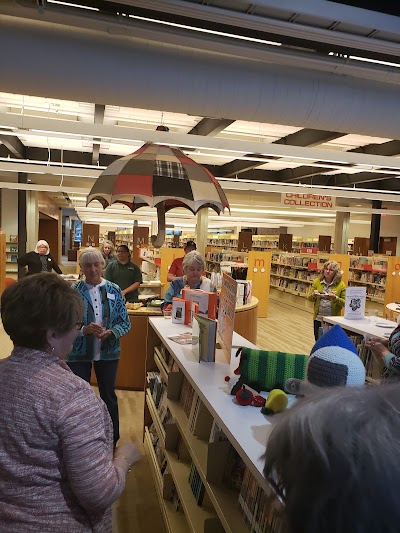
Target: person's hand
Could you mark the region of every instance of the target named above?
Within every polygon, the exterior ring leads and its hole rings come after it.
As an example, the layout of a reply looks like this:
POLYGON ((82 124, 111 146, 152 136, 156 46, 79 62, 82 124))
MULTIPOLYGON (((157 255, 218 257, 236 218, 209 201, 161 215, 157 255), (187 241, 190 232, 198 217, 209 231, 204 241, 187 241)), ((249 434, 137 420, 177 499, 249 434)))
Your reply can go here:
POLYGON ((102 340, 106 340, 112 333, 112 331, 108 329, 104 330, 103 330, 101 334, 97 334, 95 335, 98 339, 102 340))
POLYGON ((95 336, 99 336, 103 334, 104 333, 104 329, 102 325, 94 322, 92 322, 89 324, 84 326, 82 330, 83 334, 85 335, 94 334, 95 336))
POLYGON ((390 353, 390 352, 383 342, 376 338, 372 338, 374 339, 371 339, 365 343, 366 347, 370 349, 377 358, 382 359, 386 355, 390 353))
POLYGON ((333 300, 336 299, 336 294, 332 292, 330 292, 326 294, 326 296, 329 300, 333 300))
POLYGON ((132 441, 128 441, 118 446, 115 450, 114 455, 114 459, 119 463, 126 464, 127 470, 134 464, 138 462, 141 458, 141 454, 138 448, 132 441))
POLYGON ((315 298, 320 295, 320 292, 318 290, 314 290, 313 293, 314 298, 315 298))

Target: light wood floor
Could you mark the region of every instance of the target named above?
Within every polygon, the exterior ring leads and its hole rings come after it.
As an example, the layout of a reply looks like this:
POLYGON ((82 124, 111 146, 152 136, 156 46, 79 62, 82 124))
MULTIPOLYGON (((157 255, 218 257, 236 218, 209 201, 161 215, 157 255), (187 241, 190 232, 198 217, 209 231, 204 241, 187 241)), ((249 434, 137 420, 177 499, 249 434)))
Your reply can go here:
MULTIPOLYGON (((143 392, 123 391, 117 391, 119 401, 121 432, 121 442, 128 439, 133 440, 141 449, 143 456, 142 460, 128 475, 125 491, 114 507, 114 533, 165 533, 165 529, 145 452, 142 441, 143 423, 143 408, 144 396, 143 392)), ((314 342, 312 317, 310 313, 299 310, 280 302, 270 300, 269 317, 258 320, 258 346, 267 349, 309 354, 314 342)), ((9 356, 13 344, 0 326, 0 358, 9 356)))

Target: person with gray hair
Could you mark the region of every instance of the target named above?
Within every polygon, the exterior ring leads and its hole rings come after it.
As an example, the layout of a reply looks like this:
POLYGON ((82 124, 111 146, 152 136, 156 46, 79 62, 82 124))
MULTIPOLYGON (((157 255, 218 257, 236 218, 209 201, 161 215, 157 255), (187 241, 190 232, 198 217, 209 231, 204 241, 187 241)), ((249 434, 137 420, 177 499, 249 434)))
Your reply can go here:
POLYGON ((27 253, 18 258, 18 265, 21 267, 25 267, 26 271, 26 275, 36 274, 42 272, 50 272, 53 270, 59 274, 63 274, 55 259, 50 252, 49 244, 44 240, 39 240, 36 245, 35 250, 27 253))
POLYGON ((325 389, 320 390, 308 399, 301 401, 282 415, 273 427, 266 447, 264 475, 284 503, 285 517, 289 533, 394 533, 400 530, 400 509, 397 496, 400 492, 400 466, 398 459, 400 448, 400 389, 398 384, 377 386, 325 389))
POLYGON ((107 406, 112 420, 114 432, 114 445, 119 440, 119 425, 118 402, 115 392, 115 384, 120 354, 120 337, 129 332, 131 328, 130 322, 121 290, 117 285, 103 278, 104 259, 100 251, 94 248, 90 248, 83 251, 79 257, 79 263, 85 279, 77 282, 74 287, 79 293, 84 303, 84 311, 82 328, 67 358, 67 364, 76 375, 89 382, 93 364, 96 375, 100 396, 107 406))
POLYGON ((187 253, 183 259, 183 268, 184 276, 172 280, 165 294, 163 303, 161 307, 163 308, 171 304, 174 297, 180 297, 183 288, 198 289, 210 292, 215 292, 216 288, 209 278, 204 277, 203 273, 205 269, 205 262, 203 257, 197 250, 187 253))

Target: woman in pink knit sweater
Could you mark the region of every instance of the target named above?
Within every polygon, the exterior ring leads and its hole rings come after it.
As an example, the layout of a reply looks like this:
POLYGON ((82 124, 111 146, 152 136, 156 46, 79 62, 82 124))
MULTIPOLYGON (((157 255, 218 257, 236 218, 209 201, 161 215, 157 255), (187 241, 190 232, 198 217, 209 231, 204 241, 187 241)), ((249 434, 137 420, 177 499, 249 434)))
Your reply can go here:
POLYGON ((83 303, 78 293, 55 274, 34 274, 5 289, 1 298, 1 316, 4 328, 14 343, 14 349, 9 357, 0 361, 0 532, 5 533, 89 533, 112 533, 111 506, 124 489, 126 474, 131 465, 140 456, 132 442, 121 446, 113 453, 113 430, 106 406, 91 389, 90 385, 72 373, 64 361, 71 348, 81 326, 83 303))

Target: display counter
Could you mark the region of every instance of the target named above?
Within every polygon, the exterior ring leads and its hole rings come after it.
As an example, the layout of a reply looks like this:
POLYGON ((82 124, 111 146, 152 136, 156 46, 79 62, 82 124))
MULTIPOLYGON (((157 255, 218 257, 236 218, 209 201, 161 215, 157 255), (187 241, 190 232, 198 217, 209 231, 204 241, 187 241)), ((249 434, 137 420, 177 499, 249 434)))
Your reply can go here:
MULTIPOLYGON (((121 345, 120 361, 118 367, 116 382, 116 388, 135 390, 143 390, 145 381, 145 368, 146 346, 148 327, 148 316, 162 316, 162 312, 159 308, 153 307, 142 307, 136 310, 128 310, 131 323, 131 330, 120 339, 121 345)), ((257 340, 257 330, 258 298, 252 297, 251 303, 237 307, 235 315, 234 331, 251 342, 255 344, 257 340)), ((91 383, 96 384, 94 372, 92 370, 91 383)))
POLYGON ((254 344, 257 344, 257 328, 258 310, 258 306, 259 302, 257 298, 253 296, 250 303, 237 307, 235 313, 234 331, 254 344))

